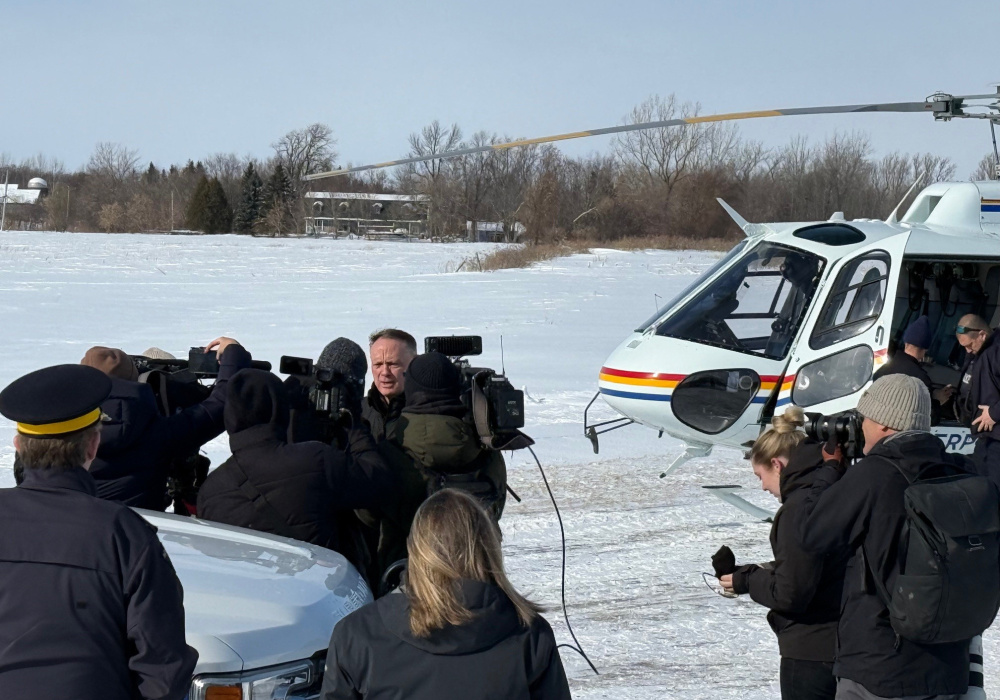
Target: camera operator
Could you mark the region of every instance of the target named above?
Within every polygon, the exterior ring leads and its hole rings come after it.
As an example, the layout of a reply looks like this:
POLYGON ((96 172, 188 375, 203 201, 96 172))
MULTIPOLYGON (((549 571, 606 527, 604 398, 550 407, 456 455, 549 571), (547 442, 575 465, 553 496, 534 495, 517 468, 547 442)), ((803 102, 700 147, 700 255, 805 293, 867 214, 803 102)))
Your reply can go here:
MULTIPOLYGON (((362 424, 346 428, 346 451, 316 440, 288 444, 289 406, 287 389, 278 377, 263 370, 245 369, 236 374, 230 382, 225 413, 225 423, 233 455, 208 476, 198 495, 199 517, 309 542, 340 552, 364 574, 369 564, 367 553, 358 547, 358 540, 346 523, 354 521, 353 508, 385 509, 396 489, 394 478, 378 455, 369 431, 362 424)), ((360 390, 351 411, 356 418, 360 413, 360 390)))
MULTIPOLYGON (((832 700, 836 692, 836 681, 833 675, 837 629, 846 560, 842 555, 825 557, 804 552, 798 541, 797 523, 802 516, 803 497, 824 462, 820 443, 808 440, 802 429, 805 418, 801 409, 793 407, 772 419, 772 426, 755 441, 750 454, 751 465, 763 488, 781 501, 782 505, 774 517, 770 538, 775 561, 768 564, 742 566, 720 577, 721 587, 730 592, 740 594, 749 593, 753 600, 769 609, 768 622, 777 636, 781 658, 780 683, 782 700, 832 700)), ((725 546, 713 561, 726 553, 735 567, 729 548, 725 546)))
POLYGON ((373 332, 369 338, 370 347, 369 351, 373 378, 373 382, 362 407, 362 416, 369 425, 377 442, 385 438, 387 425, 400 416, 404 403, 404 374, 412 360, 418 353, 416 340, 409 333, 396 329, 389 328, 373 332))
POLYGON ((893 374, 904 374, 918 379, 926 386, 932 398, 931 426, 936 425, 940 422, 942 406, 950 402, 954 392, 954 387, 950 385, 935 389, 929 375, 922 365, 933 337, 928 316, 921 316, 907 327, 902 337, 903 347, 897 350, 890 361, 873 375, 874 380, 893 374))
POLYGON ((176 458, 186 456, 223 432, 223 414, 228 380, 239 370, 251 365, 251 355, 236 341, 225 336, 209 342, 204 351, 215 351, 219 361, 219 374, 208 397, 200 403, 168 416, 161 416, 153 391, 148 385, 139 383, 136 368, 130 357, 119 349, 96 347, 89 349, 80 364, 103 370, 112 380, 112 392, 100 408, 110 419, 103 423, 101 445, 90 471, 96 481, 98 497, 134 507, 163 511, 168 504, 167 480, 171 465, 176 458))
POLYGON ((803 494, 799 532, 802 548, 818 555, 848 555, 834 675, 838 677, 837 699, 909 698, 955 698, 969 687, 969 640, 925 645, 900 636, 891 624, 885 594, 899 579, 900 548, 897 539, 908 521, 903 497, 911 482, 933 475, 961 474, 969 469, 967 459, 947 453, 943 442, 930 433, 931 398, 922 382, 914 377, 899 374, 883 377, 870 386, 860 400, 856 410, 863 417, 864 457, 844 471, 842 464, 829 461, 815 473, 812 486, 803 494))
POLYGON ((997 424, 1000 419, 1000 343, 996 343, 994 333, 984 319, 975 315, 966 315, 961 318, 956 330, 956 337, 967 353, 963 366, 958 403, 959 419, 970 429, 975 442, 974 460, 980 474, 989 478, 996 484, 1000 485, 1000 428, 997 424))
POLYGON ((379 450, 399 478, 400 498, 398 508, 381 519, 381 533, 378 551, 379 570, 383 572, 391 563, 406 557, 406 541, 415 512, 430 493, 445 487, 457 488, 476 496, 497 522, 501 518, 506 498, 506 465, 500 452, 485 448, 471 425, 464 420, 466 410, 461 400, 461 375, 457 367, 444 354, 432 352, 416 356, 405 373, 405 404, 399 418, 388 426, 386 440, 379 445, 379 450))

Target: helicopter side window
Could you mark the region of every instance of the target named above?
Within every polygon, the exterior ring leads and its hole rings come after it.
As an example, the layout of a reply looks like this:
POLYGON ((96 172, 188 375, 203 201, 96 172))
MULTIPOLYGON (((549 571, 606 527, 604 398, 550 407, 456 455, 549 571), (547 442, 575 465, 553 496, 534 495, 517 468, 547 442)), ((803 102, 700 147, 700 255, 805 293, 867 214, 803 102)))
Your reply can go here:
POLYGON ((891 257, 885 251, 877 251, 857 258, 845 266, 839 273, 810 339, 810 347, 818 350, 863 333, 874 325, 881 313, 887 291, 891 257))
POLYGON ((785 358, 815 291, 824 261, 815 255, 768 243, 762 243, 748 252, 734 265, 661 323, 656 331, 657 335, 684 339, 775 359, 785 358))
POLYGON ((806 407, 856 393, 868 382, 872 375, 874 355, 870 347, 862 345, 839 352, 807 365, 800 369, 792 392, 792 400, 797 406, 806 407))

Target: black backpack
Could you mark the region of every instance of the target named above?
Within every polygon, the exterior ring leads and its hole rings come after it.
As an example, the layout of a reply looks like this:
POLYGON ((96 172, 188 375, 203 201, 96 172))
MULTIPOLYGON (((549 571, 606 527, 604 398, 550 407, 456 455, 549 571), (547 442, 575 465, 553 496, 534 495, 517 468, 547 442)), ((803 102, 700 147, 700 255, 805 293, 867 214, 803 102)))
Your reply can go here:
POLYGON ((965 473, 956 473, 950 465, 931 465, 912 480, 893 463, 909 484, 904 493, 906 520, 897 540, 896 576, 890 592, 862 548, 866 566, 871 572, 877 594, 889 612, 891 625, 899 637, 922 644, 938 644, 967 640, 981 633, 991 625, 1000 607, 1000 494, 989 478, 965 473), (941 473, 941 467, 950 475, 924 478, 927 473, 941 473))

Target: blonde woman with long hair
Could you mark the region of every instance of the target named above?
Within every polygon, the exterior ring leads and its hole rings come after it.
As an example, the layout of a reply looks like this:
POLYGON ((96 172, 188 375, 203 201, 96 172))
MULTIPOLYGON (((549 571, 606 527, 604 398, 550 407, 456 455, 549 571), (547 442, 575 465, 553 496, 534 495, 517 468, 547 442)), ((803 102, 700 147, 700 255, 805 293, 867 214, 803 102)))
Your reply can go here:
POLYGON ((825 464, 821 444, 808 440, 803 428, 805 416, 799 407, 792 407, 772 419, 772 426, 755 441, 750 454, 751 466, 763 489, 783 502, 774 518, 770 536, 774 561, 766 564, 742 566, 720 577, 721 585, 728 591, 749 594, 754 601, 770 609, 768 621, 777 636, 781 656, 780 683, 782 700, 832 700, 837 692, 833 674, 837 629, 846 561, 842 558, 826 558, 806 553, 798 542, 798 523, 802 498, 812 484, 816 471, 825 464))
POLYGON ((553 634, 539 607, 517 592, 504 572, 498 527, 477 500, 462 492, 446 488, 427 499, 416 513, 407 542, 409 565, 403 591, 390 594, 344 618, 334 630, 328 654, 322 694, 323 700, 358 699, 456 700, 501 699, 561 700, 571 695, 553 634))

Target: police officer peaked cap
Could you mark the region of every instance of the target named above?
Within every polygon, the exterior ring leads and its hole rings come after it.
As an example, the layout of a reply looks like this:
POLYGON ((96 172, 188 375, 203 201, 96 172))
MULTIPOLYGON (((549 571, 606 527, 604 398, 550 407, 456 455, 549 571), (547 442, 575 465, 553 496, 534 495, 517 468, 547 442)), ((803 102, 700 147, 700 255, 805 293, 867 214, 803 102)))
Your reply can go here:
POLYGON ((16 422, 18 433, 32 437, 61 437, 92 426, 101 419, 101 403, 111 394, 112 382, 102 371, 88 366, 67 364, 40 369, 17 379, 0 392, 0 414, 16 422))

